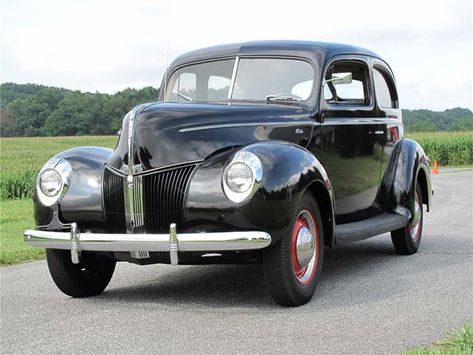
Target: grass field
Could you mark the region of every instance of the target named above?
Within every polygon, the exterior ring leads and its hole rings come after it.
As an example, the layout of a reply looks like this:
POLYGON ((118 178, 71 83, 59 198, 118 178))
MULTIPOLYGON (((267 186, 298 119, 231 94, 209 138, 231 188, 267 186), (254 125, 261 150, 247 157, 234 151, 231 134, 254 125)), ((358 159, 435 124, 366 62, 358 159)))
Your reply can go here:
POLYGON ((35 248, 27 246, 23 241, 22 235, 24 230, 30 228, 34 227, 32 200, 28 199, 15 200, 0 201, 0 264, 8 264, 30 260, 38 259, 44 257, 44 249, 40 248, 35 248))
POLYGON ((465 324, 459 331, 452 333, 446 340, 436 341, 432 346, 415 349, 406 353, 406 355, 436 355, 449 354, 454 355, 473 354, 473 324, 465 324))

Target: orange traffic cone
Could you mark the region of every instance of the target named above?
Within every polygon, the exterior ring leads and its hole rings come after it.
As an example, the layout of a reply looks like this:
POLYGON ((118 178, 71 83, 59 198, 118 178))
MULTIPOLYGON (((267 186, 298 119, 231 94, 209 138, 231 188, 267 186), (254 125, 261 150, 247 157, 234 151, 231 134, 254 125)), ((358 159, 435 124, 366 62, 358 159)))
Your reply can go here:
POLYGON ((433 168, 432 173, 434 174, 438 174, 438 164, 436 160, 434 160, 433 168))

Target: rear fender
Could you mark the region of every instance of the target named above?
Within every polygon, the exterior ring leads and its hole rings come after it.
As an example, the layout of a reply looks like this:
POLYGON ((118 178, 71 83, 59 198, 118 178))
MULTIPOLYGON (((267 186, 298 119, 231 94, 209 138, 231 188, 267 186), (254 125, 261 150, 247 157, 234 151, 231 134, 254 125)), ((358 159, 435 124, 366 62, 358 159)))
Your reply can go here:
POLYGON ((403 215, 410 219, 414 211, 415 191, 415 182, 418 181, 422 191, 423 203, 427 206, 427 210, 430 210, 432 198, 432 188, 430 176, 429 162, 428 158, 422 148, 416 141, 409 139, 404 139, 399 141, 394 145, 392 153, 383 177, 378 196, 377 203, 380 208, 386 211, 403 215))

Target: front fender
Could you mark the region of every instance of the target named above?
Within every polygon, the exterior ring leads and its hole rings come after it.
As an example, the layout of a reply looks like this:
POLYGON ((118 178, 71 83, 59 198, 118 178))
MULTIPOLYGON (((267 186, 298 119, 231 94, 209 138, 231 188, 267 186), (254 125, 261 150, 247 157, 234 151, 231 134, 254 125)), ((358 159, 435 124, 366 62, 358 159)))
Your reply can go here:
POLYGON ((100 147, 79 147, 64 151, 54 156, 53 159, 64 159, 68 161, 72 168, 70 188, 61 200, 49 207, 43 206, 36 197, 36 194, 33 196, 36 226, 47 226, 51 224, 55 212, 60 222, 65 223, 77 222, 86 228, 91 228, 102 225, 104 221, 102 203, 102 182, 103 166, 112 153, 112 149, 100 147))
MULTIPOLYGON (((204 162, 196 172, 190 184, 187 200, 186 217, 186 228, 192 232, 220 230, 262 230, 271 234, 273 243, 278 241, 290 227, 300 200, 304 192, 315 182, 321 185, 332 196, 330 183, 323 167, 317 159, 307 150, 294 144, 276 141, 264 141, 233 149, 211 157, 204 162), (227 164, 238 151, 250 151, 259 157, 263 166, 263 175, 260 187, 249 200, 239 203, 232 202, 225 196, 222 185, 222 174, 227 164)), ((333 198, 330 206, 324 206, 332 211, 333 217, 333 198)))
POLYGON ((377 202, 381 209, 391 212, 400 214, 410 218, 414 210, 415 188, 415 182, 417 181, 421 184, 423 203, 427 205, 427 209, 430 209, 432 198, 432 188, 430 176, 429 162, 428 158, 422 148, 416 141, 409 139, 404 139, 399 141, 394 145, 392 153, 382 180, 378 197, 377 202))

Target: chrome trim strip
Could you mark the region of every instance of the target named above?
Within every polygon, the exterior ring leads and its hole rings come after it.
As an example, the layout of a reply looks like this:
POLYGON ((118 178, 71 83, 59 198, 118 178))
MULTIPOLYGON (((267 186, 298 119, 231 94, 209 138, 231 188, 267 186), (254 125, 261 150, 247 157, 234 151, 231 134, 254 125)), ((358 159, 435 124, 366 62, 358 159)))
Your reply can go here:
POLYGON ((178 265, 178 251, 194 251, 209 252, 262 249, 270 245, 271 237, 268 233, 260 231, 230 232, 200 233, 176 233, 176 224, 171 224, 169 234, 117 234, 95 233, 80 233, 75 223, 72 224, 70 232, 58 232, 38 230, 25 230, 24 235, 24 240, 28 245, 54 249, 71 250, 72 261, 79 261, 78 257, 81 251, 134 252, 142 251, 153 252, 170 252, 171 264, 178 265))
POLYGON ((135 120, 138 115, 138 114, 145 105, 140 105, 135 107, 127 114, 129 115, 128 122, 128 134, 127 138, 128 150, 128 172, 129 174, 133 172, 134 156, 133 158, 134 152, 133 141, 135 122, 135 120))
POLYGON ((182 133, 195 131, 215 129, 224 128, 248 127, 261 126, 309 126, 313 123, 309 121, 275 121, 271 122, 259 122, 237 123, 219 124, 204 126, 179 129, 179 133, 182 133))
POLYGON ((143 210, 142 177, 133 177, 137 173, 141 173, 142 169, 140 164, 135 164, 134 159, 134 146, 133 141, 136 119, 143 110, 152 104, 142 104, 132 109, 128 114, 128 134, 127 138, 128 150, 128 163, 125 167, 126 178, 124 181, 124 196, 125 216, 127 233, 136 233, 144 224, 143 210))
MULTIPOLYGON (((196 165, 203 162, 203 160, 192 160, 194 161, 190 161, 179 163, 167 165, 147 170, 140 173, 137 173, 133 176, 141 176, 139 175, 145 176, 150 174, 162 172, 173 169, 192 165, 196 165)), ((121 177, 126 177, 126 174, 125 174, 120 170, 106 164, 105 167, 118 175, 123 176, 121 177)))
POLYGON ((375 118, 361 118, 357 119, 349 118, 340 118, 342 119, 336 118, 327 118, 326 116, 324 123, 322 124, 326 126, 337 125, 362 125, 389 124, 396 124, 396 122, 391 119, 375 118))
POLYGON ((138 176, 128 175, 124 181, 124 191, 125 217, 127 232, 130 233, 134 233, 139 232, 144 225, 144 206, 143 193, 142 176, 138 176))
POLYGON ((219 124, 195 127, 185 128, 179 130, 179 133, 183 133, 204 130, 224 128, 248 127, 261 126, 303 126, 312 125, 317 126, 324 125, 328 126, 333 125, 351 125, 358 124, 356 125, 389 124, 394 124, 393 120, 389 119, 336 119, 326 118, 324 124, 316 122, 304 121, 283 121, 259 122, 237 123, 219 124))
POLYGON ((235 59, 234 67, 233 68, 231 81, 229 90, 227 98, 230 101, 233 95, 234 88, 236 77, 237 72, 239 63, 239 56, 236 56, 235 59))

